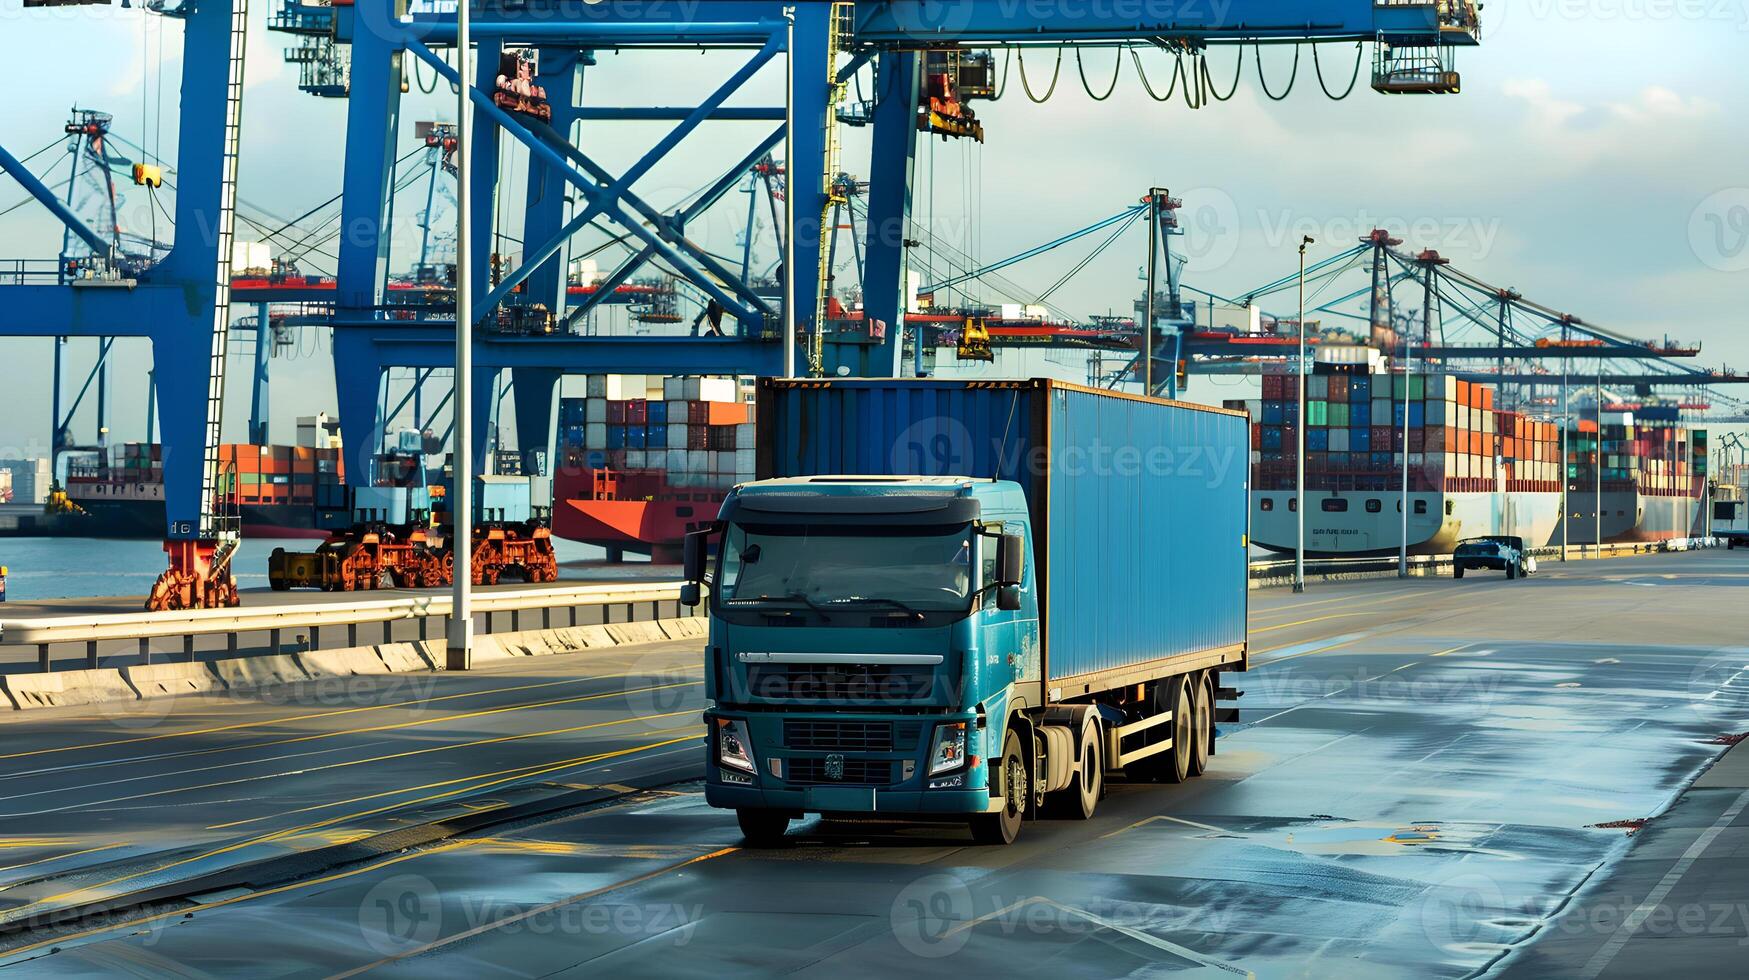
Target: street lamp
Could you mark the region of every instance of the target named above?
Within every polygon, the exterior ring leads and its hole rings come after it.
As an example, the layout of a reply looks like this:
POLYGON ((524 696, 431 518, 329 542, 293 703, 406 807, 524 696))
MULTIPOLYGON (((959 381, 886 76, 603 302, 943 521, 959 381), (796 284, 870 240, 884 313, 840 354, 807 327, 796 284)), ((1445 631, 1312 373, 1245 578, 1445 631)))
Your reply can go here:
POLYGON ((469 15, 470 0, 459 0, 457 7, 457 65, 458 81, 456 150, 457 206, 455 345, 453 456, 450 505, 452 523, 450 550, 453 557, 452 606, 446 645, 447 670, 465 670, 470 668, 473 625, 471 610, 472 489, 471 426, 472 330, 471 186, 471 94, 475 76, 472 67, 469 15))
POLYGON ((1296 422, 1296 463, 1297 467, 1296 490, 1297 534, 1293 592, 1298 593, 1304 592, 1305 525, 1306 513, 1305 475, 1307 414, 1306 405, 1306 359, 1305 286, 1306 250, 1316 242, 1311 236, 1304 236, 1298 248, 1299 268, 1297 397, 1298 415, 1296 422))

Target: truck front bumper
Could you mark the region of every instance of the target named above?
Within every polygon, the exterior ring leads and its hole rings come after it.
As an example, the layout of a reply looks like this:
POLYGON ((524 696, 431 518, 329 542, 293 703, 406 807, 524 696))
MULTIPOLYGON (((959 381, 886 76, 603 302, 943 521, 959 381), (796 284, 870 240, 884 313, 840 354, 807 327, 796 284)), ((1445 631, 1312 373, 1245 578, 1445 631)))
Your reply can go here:
POLYGON ((706 713, 707 737, 706 801, 713 807, 732 809, 770 809, 793 813, 917 816, 967 815, 988 812, 992 805, 984 760, 979 758, 956 771, 929 776, 926 768, 937 724, 964 721, 975 734, 976 716, 965 714, 920 717, 914 716, 738 712, 711 710, 706 713), (899 731, 906 722, 921 728, 915 739, 895 739, 890 752, 833 751, 831 746, 799 748, 785 745, 785 721, 891 724, 899 731), (747 725, 758 771, 750 774, 721 764, 717 756, 717 718, 731 719, 747 725), (830 772, 856 772, 860 766, 890 764, 892 781, 857 784, 833 782, 830 772), (811 781, 792 781, 803 763, 815 763, 811 781), (830 757, 836 766, 817 765, 830 757), (939 785, 952 780, 958 785, 939 785))

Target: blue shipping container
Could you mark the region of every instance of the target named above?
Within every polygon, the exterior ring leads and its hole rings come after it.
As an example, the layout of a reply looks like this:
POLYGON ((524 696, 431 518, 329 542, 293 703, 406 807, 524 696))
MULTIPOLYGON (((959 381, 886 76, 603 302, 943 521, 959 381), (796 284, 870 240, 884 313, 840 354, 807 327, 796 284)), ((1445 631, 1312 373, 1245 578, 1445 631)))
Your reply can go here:
POLYGON ((664 401, 648 401, 646 409, 647 423, 653 426, 665 424, 669 421, 668 414, 668 403, 664 401))
POLYGON ((1041 610, 1045 675, 1064 697, 1086 693, 1078 684, 1112 683, 1168 659, 1194 654, 1217 654, 1223 662, 1243 664, 1246 638, 1249 435, 1245 413, 1123 395, 1045 380, 1011 382, 854 379, 762 382, 757 416, 760 478, 840 474, 898 474, 1013 479, 1027 494, 1041 610))
POLYGON ((1329 430, 1322 427, 1308 428, 1306 436, 1307 444, 1308 451, 1324 451, 1329 449, 1329 430))

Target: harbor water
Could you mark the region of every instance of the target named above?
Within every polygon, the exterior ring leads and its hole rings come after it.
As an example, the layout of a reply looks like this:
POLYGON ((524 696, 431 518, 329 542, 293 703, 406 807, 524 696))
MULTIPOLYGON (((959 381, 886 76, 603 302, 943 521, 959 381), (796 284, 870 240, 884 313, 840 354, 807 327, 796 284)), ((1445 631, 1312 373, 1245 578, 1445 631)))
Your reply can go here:
MULTIPOLYGON (((84 597, 145 595, 167 563, 161 543, 153 540, 46 537, 0 538, 0 566, 9 567, 6 598, 12 602, 84 597)), ((648 576, 653 569, 649 564, 635 561, 622 565, 603 564, 605 552, 598 547, 554 538, 561 579, 585 581, 648 576)), ((237 559, 236 578, 241 589, 266 589, 268 557, 276 546, 298 551, 315 546, 313 541, 245 541, 237 559)))

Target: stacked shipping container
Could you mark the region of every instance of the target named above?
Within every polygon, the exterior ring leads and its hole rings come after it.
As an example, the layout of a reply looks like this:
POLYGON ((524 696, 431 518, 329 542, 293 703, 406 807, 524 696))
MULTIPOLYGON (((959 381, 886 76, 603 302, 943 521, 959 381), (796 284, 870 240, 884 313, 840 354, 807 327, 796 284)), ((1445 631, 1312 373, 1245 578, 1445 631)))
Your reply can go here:
POLYGON ((1601 460, 1601 487, 1604 492, 1633 491, 1652 496, 1697 497, 1704 488, 1708 472, 1706 432, 1681 427, 1676 409, 1651 408, 1632 413, 1611 413, 1606 410, 1600 438, 1597 422, 1581 422, 1578 438, 1569 445, 1567 468, 1573 489, 1596 488, 1601 460), (1607 420, 1614 414, 1618 421, 1607 420))
MULTIPOLYGON (((1411 492, 1491 492, 1503 488, 1513 492, 1559 492, 1559 430, 1556 425, 1495 408, 1493 388, 1444 375, 1363 374, 1364 366, 1319 364, 1318 372, 1306 378, 1305 433, 1307 487, 1316 490, 1386 491, 1400 487, 1406 452, 1411 492)), ((1296 378, 1288 375, 1265 375, 1253 435, 1256 489, 1286 491, 1295 487, 1299 430, 1296 378)))
POLYGON ((564 471, 661 471, 670 487, 681 489, 724 490, 752 479, 756 461, 750 411, 733 379, 699 378, 663 378, 660 398, 608 398, 610 387, 605 377, 590 379, 589 397, 562 399, 560 407, 559 458, 564 471))

